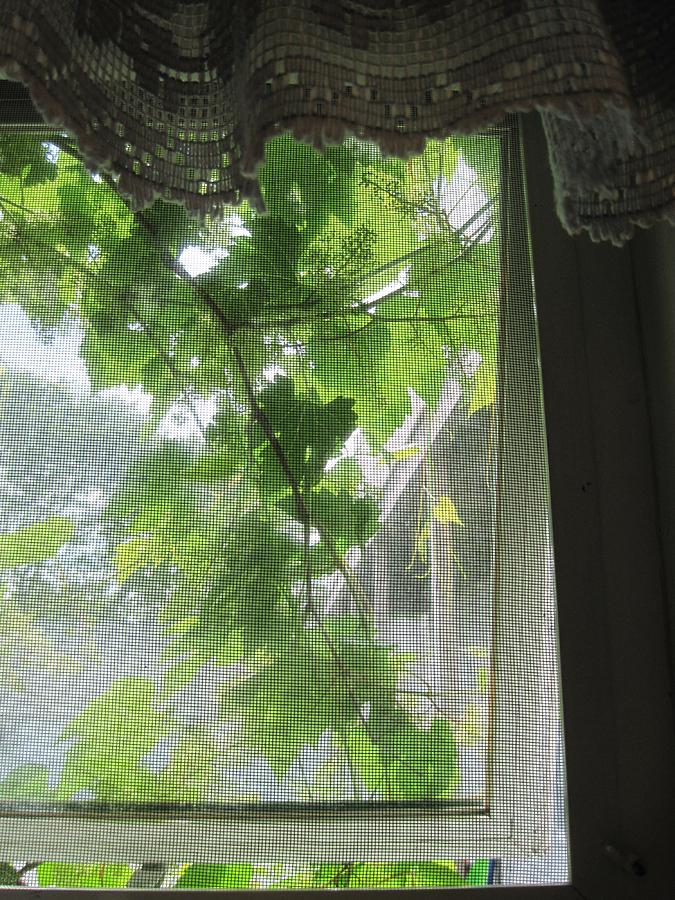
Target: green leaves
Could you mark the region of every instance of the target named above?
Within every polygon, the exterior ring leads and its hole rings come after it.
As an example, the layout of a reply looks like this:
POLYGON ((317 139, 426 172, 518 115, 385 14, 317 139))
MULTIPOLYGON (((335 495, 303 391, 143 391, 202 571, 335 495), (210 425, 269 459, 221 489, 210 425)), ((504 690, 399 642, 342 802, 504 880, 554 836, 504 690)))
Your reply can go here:
POLYGON ((117 325, 114 320, 103 323, 100 318, 96 320, 96 329, 91 328, 86 331, 80 352, 86 363, 94 389, 98 390, 123 384, 133 387, 143 383, 147 375, 147 365, 156 357, 156 350, 149 336, 133 321, 133 317, 129 316, 117 321, 125 323, 117 325), (101 331, 109 329, 113 333, 109 336, 101 334, 101 331))
POLYGON ((324 864, 317 867, 305 870, 271 884, 272 889, 296 890, 325 889, 380 889, 440 887, 466 887, 474 885, 484 885, 488 883, 489 860, 477 860, 464 875, 466 866, 450 861, 437 862, 421 861, 411 861, 387 863, 369 863, 357 862, 324 864))
MULTIPOLYGON (((369 889, 418 888, 433 887, 446 888, 488 885, 489 859, 479 859, 470 864, 451 861, 414 861, 379 863, 368 862, 327 863, 303 869, 293 874, 279 878, 274 867, 254 867, 249 864, 193 864, 184 866, 174 887, 179 890, 226 890, 249 889, 257 886, 256 877, 272 890, 329 889, 349 888, 365 890, 369 889)), ((62 863, 41 863, 37 866, 38 882, 41 887, 84 888, 122 888, 128 886, 133 873, 130 866, 106 863, 84 864, 62 863)), ((9 864, 0 864, 0 884, 19 885, 19 871, 9 864)))
MULTIPOLYGON (((148 454, 129 474, 112 499, 106 511, 108 519, 126 521, 132 533, 137 534, 147 532, 163 538, 167 543, 179 542, 198 520, 200 498, 194 483, 185 476, 195 461, 195 456, 188 450, 177 445, 167 444, 148 454)), ((142 549, 141 544, 131 546, 130 552, 142 549)), ((153 548, 152 553, 159 553, 159 548, 153 548)))
POLYGON ((265 151, 266 164, 258 172, 260 185, 270 216, 282 220, 310 238, 319 231, 330 216, 350 207, 349 198, 351 193, 349 179, 344 177, 345 167, 338 162, 343 174, 343 178, 338 178, 338 167, 331 162, 329 156, 320 154, 312 147, 300 142, 294 141, 290 135, 283 135, 268 142, 265 151))
POLYGON ((15 886, 21 884, 19 872, 15 867, 8 863, 0 863, 0 887, 11 886, 15 886))
POLYGON ((116 547, 114 553, 117 577, 119 581, 123 582, 137 571, 148 566, 156 566, 168 557, 166 548, 161 540, 154 536, 132 538, 116 547))
POLYGON ((155 233, 161 235, 163 244, 173 255, 177 255, 180 250, 186 245, 198 245, 203 235, 200 231, 199 224, 196 220, 189 217, 184 207, 178 204, 157 200, 152 206, 143 212, 143 219, 155 233))
MULTIPOLYGON (((312 487, 320 480, 329 457, 338 450, 356 426, 357 418, 353 408, 354 401, 340 396, 324 404, 297 396, 293 381, 288 378, 281 378, 260 394, 259 403, 269 425, 277 438, 293 477, 300 488, 306 490, 312 487)), ((264 488, 276 496, 291 493, 291 485, 277 453, 259 423, 255 435, 256 456, 260 463, 264 488)))
POLYGON ((190 683, 204 665, 211 661, 221 666, 227 666, 239 660, 244 656, 246 648, 240 632, 232 630, 225 637, 214 629, 209 631, 199 627, 199 619, 196 618, 195 627, 173 638, 163 653, 163 657, 172 662, 164 674, 161 696, 162 699, 169 697, 190 683))
POLYGON ((15 801, 47 799, 51 793, 48 782, 49 772, 45 766, 34 764, 26 764, 13 769, 0 783, 0 800, 6 800, 15 801))
POLYGON ((260 671, 239 684, 229 688, 223 697, 224 708, 241 719, 243 744, 253 754, 262 754, 279 777, 284 775, 303 747, 316 744, 324 731, 330 727, 355 717, 350 699, 340 682, 340 674, 320 640, 296 639, 290 639, 287 653, 270 662, 260 671))
POLYGON ((461 525, 463 524, 456 507, 452 499, 446 496, 440 496, 436 502, 432 510, 432 517, 437 522, 444 525, 453 524, 461 525))
POLYGON ((286 772, 304 746, 315 746, 324 732, 356 724, 360 720, 362 704, 381 696, 383 691, 392 691, 398 675, 399 663, 393 651, 372 644, 363 637, 342 636, 335 629, 329 642, 318 629, 287 632, 282 653, 266 661, 250 676, 226 689, 223 695, 224 709, 240 718, 243 740, 251 752, 262 753, 279 777, 286 772))
POLYGON ((255 274, 260 277, 281 277, 285 276, 290 279, 295 273, 298 258, 303 241, 298 229, 282 220, 270 216, 262 218, 256 218, 251 225, 252 242, 256 252, 256 264, 255 274))
POLYGON ((43 138, 31 135, 14 133, 0 136, 0 171, 6 175, 22 178, 25 186, 38 185, 56 180, 57 175, 57 166, 53 158, 48 158, 47 152, 43 144, 43 138))
POLYGON ((452 728, 444 719, 435 718, 429 728, 415 726, 399 708, 392 704, 380 702, 374 703, 367 725, 351 731, 348 737, 349 752, 367 788, 391 799, 409 800, 432 799, 446 799, 452 796, 459 779, 457 749, 452 728))
MULTIPOLYGON (((378 503, 370 498, 355 497, 344 491, 336 493, 324 487, 311 493, 305 499, 313 525, 330 535, 337 548, 342 554, 355 545, 363 545, 377 531, 380 512, 378 503)), ((292 515, 296 514, 294 501, 289 497, 277 504, 292 515)))
POLYGON ((187 867, 176 883, 176 888, 186 890, 209 889, 241 889, 250 887, 253 874, 253 866, 246 864, 194 864, 187 867))
POLYGON ((343 392, 360 399, 368 399, 378 392, 382 363, 387 357, 391 349, 391 334, 388 327, 365 314, 362 318, 352 319, 315 328, 313 339, 308 343, 307 353, 315 367, 314 373, 319 382, 330 394, 343 392))
POLYGON ((474 351, 479 354, 480 364, 468 387, 470 413, 494 403, 496 386, 498 312, 499 292, 499 252, 496 246, 479 244, 460 250, 459 246, 450 244, 443 237, 428 241, 424 254, 417 257, 411 267, 409 286, 419 293, 420 316, 427 316, 430 322, 428 334, 437 333, 442 345, 446 346, 455 354, 461 351, 474 351))
POLYGON ((26 676, 30 674, 31 669, 39 668, 44 672, 53 671, 67 672, 77 666, 48 635, 46 631, 38 624, 36 617, 26 612, 21 604, 7 597, 3 587, 0 591, 0 687, 17 692, 25 691, 26 685, 26 676))
POLYGON ((160 711, 155 701, 155 689, 152 680, 138 677, 128 677, 116 680, 107 691, 90 702, 87 707, 64 728, 60 739, 74 741, 67 751, 65 763, 55 793, 56 798, 65 800, 83 789, 92 790, 98 800, 148 801, 157 792, 157 777, 146 768, 140 766, 141 758, 153 748, 156 742, 170 733, 170 724, 166 714, 160 711))
POLYGON ((7 568, 39 563, 54 556, 59 550, 63 546, 71 540, 75 529, 73 521, 66 517, 55 515, 37 523, 6 533, 0 534, 0 568, 7 568))
POLYGON ((134 872, 129 865, 104 863, 84 864, 49 862, 42 862, 37 868, 39 887, 76 888, 122 888, 126 886, 134 872))

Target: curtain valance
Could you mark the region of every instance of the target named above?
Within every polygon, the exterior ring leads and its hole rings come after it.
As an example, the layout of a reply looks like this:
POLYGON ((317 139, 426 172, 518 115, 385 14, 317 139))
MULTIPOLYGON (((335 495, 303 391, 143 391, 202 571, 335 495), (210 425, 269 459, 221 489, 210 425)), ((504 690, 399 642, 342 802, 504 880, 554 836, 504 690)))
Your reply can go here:
POLYGON ((8 77, 24 81, 46 120, 74 131, 89 162, 118 174, 120 187, 140 207, 158 196, 183 202, 193 213, 210 213, 245 197, 259 202, 255 174, 269 136, 288 130, 320 147, 350 134, 377 141, 386 152, 405 156, 419 151, 427 137, 477 130, 513 111, 540 110, 544 121, 561 218, 568 230, 622 243, 637 226, 675 218, 675 68, 671 60, 675 42, 675 8, 649 0, 328 0, 65 0, 0 0, 0 67, 8 77))

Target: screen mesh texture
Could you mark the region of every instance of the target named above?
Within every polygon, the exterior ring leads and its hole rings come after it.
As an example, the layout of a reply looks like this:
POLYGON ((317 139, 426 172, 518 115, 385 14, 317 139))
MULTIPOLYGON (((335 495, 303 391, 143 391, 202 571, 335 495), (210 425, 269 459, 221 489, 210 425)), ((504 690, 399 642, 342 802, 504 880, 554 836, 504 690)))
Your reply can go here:
POLYGON ((508 130, 429 143, 423 155, 405 161, 383 157, 374 146, 353 139, 322 154, 286 136, 270 141, 259 177, 268 215, 244 206, 225 210, 222 219, 197 222, 169 203, 132 214, 109 179, 85 168, 68 134, 16 126, 0 132, 0 443, 0 699, 0 814, 6 819, 31 816, 35 864, 6 864, 6 883, 73 886, 294 887, 448 886, 566 878, 561 782, 552 763, 560 742, 545 455, 523 435, 542 432, 534 323, 517 311, 532 304, 526 228, 510 214, 515 177, 504 160, 508 130), (475 822, 512 801, 536 838, 537 864, 498 852, 496 838, 479 847, 475 822), (165 836, 131 860, 116 850, 121 832, 165 817, 203 822, 204 843, 177 850, 165 836), (418 823, 398 860, 387 823, 420 820, 453 822, 458 842, 445 858, 428 860, 418 823), (64 821, 104 823, 108 857, 81 831, 82 864, 45 834, 64 821), (314 821, 349 833, 352 856, 329 860, 296 830, 314 821), (243 859, 208 829, 221 820, 257 826, 243 859), (271 827, 284 836, 288 859, 266 837, 271 827))

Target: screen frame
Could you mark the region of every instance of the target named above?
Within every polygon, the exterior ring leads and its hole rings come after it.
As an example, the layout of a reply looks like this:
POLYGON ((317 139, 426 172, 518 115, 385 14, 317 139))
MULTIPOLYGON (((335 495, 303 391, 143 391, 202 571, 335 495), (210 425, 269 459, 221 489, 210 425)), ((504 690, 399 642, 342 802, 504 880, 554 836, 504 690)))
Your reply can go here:
MULTIPOLYGON (((674 890, 670 843, 675 760, 665 606, 651 443, 633 269, 629 250, 591 244, 586 237, 567 236, 555 215, 553 191, 543 132, 536 113, 521 118, 546 413, 554 538, 565 731, 572 884, 560 886, 502 887, 501 897, 528 898, 663 898, 674 890)), ((492 888, 471 888, 470 897, 493 897, 492 888)), ((115 892, 77 890, 72 896, 100 896, 115 892)), ((145 896, 146 891, 126 891, 126 896, 145 896)), ((294 898, 315 892, 286 892, 294 898)), ((31 891, 37 897, 52 890, 31 891)), ((192 893, 213 897, 213 891, 192 893)))
MULTIPOLYGON (((539 679, 556 657, 554 599, 549 573, 549 494, 533 293, 527 244, 522 238, 527 226, 517 122, 513 119, 490 131, 490 138, 498 142, 502 161, 499 234, 502 275, 499 320, 500 341, 497 410, 499 443, 496 536, 496 564, 494 573, 493 662, 489 688, 490 721, 485 801, 350 808, 264 808, 182 810, 135 806, 85 807, 65 803, 53 810, 36 806, 0 815, 0 843, 12 858, 126 862, 140 852, 176 865, 186 858, 196 863, 326 863, 339 859, 386 861, 541 855, 550 840, 558 703, 549 679, 539 679)), ((8 130, 34 131, 36 126, 9 124, 8 130)))

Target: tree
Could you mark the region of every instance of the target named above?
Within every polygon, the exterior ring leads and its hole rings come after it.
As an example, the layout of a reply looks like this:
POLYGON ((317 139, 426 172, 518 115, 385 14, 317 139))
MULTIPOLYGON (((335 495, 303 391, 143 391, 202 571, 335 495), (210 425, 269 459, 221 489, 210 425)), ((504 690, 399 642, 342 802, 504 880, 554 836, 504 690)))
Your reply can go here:
MULTIPOLYGON (((459 779, 456 726, 440 712, 424 722, 400 701, 398 687, 414 661, 378 633, 372 601, 350 553, 368 543, 380 529, 380 495, 344 447, 357 431, 379 465, 395 467, 407 451, 391 451, 391 437, 406 427, 413 400, 434 411, 453 365, 467 416, 494 404, 500 255, 494 235, 499 213, 490 185, 467 182, 466 141, 429 142, 423 155, 405 162, 382 157, 372 146, 351 140, 322 154, 285 136, 270 141, 259 180, 269 213, 261 215, 244 205, 215 221, 191 221, 180 208, 157 201, 148 211, 132 212, 116 192, 113 178, 89 173, 66 137, 53 135, 47 156, 40 139, 13 135, 0 140, 0 266, 3 301, 17 304, 43 330, 67 320, 83 331, 81 352, 94 390, 142 387, 152 398, 153 429, 178 406, 196 431, 192 443, 156 439, 117 489, 104 514, 119 584, 129 584, 149 573, 173 579, 159 618, 167 633, 164 679, 121 678, 69 723, 62 736, 72 742, 57 786, 40 791, 64 800, 85 790, 100 801, 250 800, 251 786, 242 786, 241 771, 259 757, 305 800, 451 799, 459 779), (181 699, 194 678, 209 668, 220 681, 216 727, 187 727, 181 717, 181 699), (147 769, 147 756, 159 742, 171 740, 170 760, 159 772, 147 769), (349 596, 336 613, 321 587, 333 578, 349 596), (215 412, 208 418, 199 412, 208 401, 215 412)), ((416 546, 422 552, 430 521, 462 527, 453 499, 427 493, 416 546)), ((7 566, 38 562, 29 553, 6 559, 7 566)), ((483 138, 484 153, 491 153, 493 138, 483 138)))

